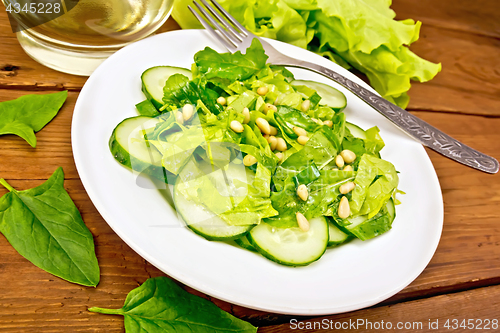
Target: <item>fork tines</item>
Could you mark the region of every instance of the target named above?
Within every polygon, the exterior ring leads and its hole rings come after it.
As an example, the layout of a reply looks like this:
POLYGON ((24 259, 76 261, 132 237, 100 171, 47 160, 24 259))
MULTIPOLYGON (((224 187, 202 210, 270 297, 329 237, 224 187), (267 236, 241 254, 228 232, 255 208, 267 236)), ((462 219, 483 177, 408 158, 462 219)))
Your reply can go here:
POLYGON ((244 47, 247 37, 251 37, 253 35, 247 30, 218 3, 214 0, 211 0, 212 6, 205 0, 199 0, 205 7, 201 6, 197 1, 193 1, 193 3, 199 11, 201 15, 190 6, 187 6, 193 14, 211 35, 212 35, 224 45, 229 51, 234 52, 244 47), (209 14, 205 8, 210 12, 209 14))

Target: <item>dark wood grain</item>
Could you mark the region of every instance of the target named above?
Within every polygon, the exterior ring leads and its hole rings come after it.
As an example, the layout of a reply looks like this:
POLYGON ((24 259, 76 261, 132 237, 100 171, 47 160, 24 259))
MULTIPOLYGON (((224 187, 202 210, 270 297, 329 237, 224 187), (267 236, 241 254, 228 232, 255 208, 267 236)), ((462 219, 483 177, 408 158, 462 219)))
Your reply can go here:
POLYGON ((496 39, 500 38, 500 22, 497 15, 500 8, 500 3, 495 0, 481 0, 477 1, 461 0, 442 0, 438 1, 430 0, 420 0, 416 2, 412 0, 397 0, 392 3, 391 7, 396 13, 396 19, 403 19, 411 18, 417 21, 422 21, 424 25, 437 27, 441 29, 460 31, 477 35, 491 37, 496 39))
POLYGON ((409 93, 410 99, 409 110, 428 110, 492 116, 500 116, 500 65, 498 61, 500 54, 498 50, 500 42, 494 38, 424 25, 420 39, 410 47, 417 55, 424 55, 425 59, 435 62, 442 62, 443 70, 432 80, 425 83, 413 83, 409 93))
MULTIPOLYGON (((17 189, 26 189, 38 185, 50 176, 57 167, 62 164, 66 174, 65 186, 95 237, 97 252, 103 277, 98 288, 86 288, 69 284, 38 269, 19 256, 2 237, 0 241, 0 266, 4 267, 0 273, 0 278, 8 279, 14 269, 23 277, 0 287, 1 302, 22 304, 28 313, 42 306, 50 294, 54 292, 62 297, 70 290, 78 295, 66 302, 85 302, 73 306, 80 306, 79 319, 94 316, 83 311, 89 306, 105 305, 111 307, 120 307, 128 292, 151 276, 158 276, 164 274, 141 258, 114 234, 89 200, 77 176, 69 144, 70 133, 61 129, 70 127, 72 100, 77 95, 70 92, 70 99, 58 116, 37 135, 40 139, 38 148, 34 150, 21 139, 13 136, 1 137, 0 161, 10 160, 0 175, 17 189), (51 144, 42 139, 55 137, 54 133, 60 133, 60 137, 51 144), (16 171, 15 165, 24 165, 23 172, 16 171), (23 290, 20 298, 18 290, 23 290), (26 295, 38 295, 34 298, 26 295), (31 159, 32 163, 24 163, 31 159)), ((383 304, 391 304, 434 295, 500 282, 500 229, 498 223, 500 200, 500 177, 488 175, 468 168, 429 151, 442 186, 445 206, 445 223, 441 241, 434 257, 428 267, 412 284, 383 304)), ((500 159, 500 120, 466 115, 420 112, 418 116, 468 144, 500 159), (466 126, 473 122, 474 126, 466 126)), ((282 322, 287 317, 256 311, 227 303, 216 299, 211 300, 221 308, 260 325, 282 322)), ((6 312, 2 317, 16 321, 21 319, 17 314, 6 312)), ((106 319, 106 324, 120 325, 121 321, 114 319, 106 319)), ((40 320, 35 315, 32 324, 39 324, 40 320)), ((71 308, 63 308, 62 312, 75 311, 71 308)), ((7 189, 1 188, 0 195, 6 193, 7 189)))
MULTIPOLYGON (((65 186, 94 237, 101 273, 101 282, 97 288, 88 288, 66 282, 39 269, 23 258, 0 236, 0 332, 124 332, 122 317, 89 313, 86 308, 93 306, 120 308, 128 292, 150 277, 165 275, 138 255, 113 232, 97 211, 82 186, 74 163, 71 147, 71 124, 74 105, 86 78, 58 73, 33 61, 23 52, 10 28, 3 9, 0 13, 0 101, 13 99, 28 93, 47 93, 64 89, 70 90, 67 102, 53 121, 37 134, 37 149, 32 148, 21 138, 11 135, 0 136, 0 178, 5 178, 11 185, 20 190, 37 186, 47 179, 60 165, 65 171, 65 186)), ((433 259, 421 275, 398 294, 371 308, 349 313, 311 319, 314 323, 325 319, 337 321, 359 320, 426 323, 438 319, 441 325, 437 332, 451 332, 442 326, 447 319, 499 319, 500 269, 500 176, 482 173, 451 161, 427 149, 438 176, 443 192, 445 216, 442 238, 433 259)), ((400 19, 411 17, 423 21, 420 40, 411 47, 416 53, 429 60, 443 63, 443 71, 431 82, 412 85, 410 107, 414 114, 468 145, 500 159, 500 69, 497 64, 500 53, 500 13, 498 0, 484 0, 472 2, 462 0, 422 1, 396 0, 393 5, 400 19)), ((211 300, 222 309, 262 327, 259 332, 293 332, 288 323, 293 317, 257 311, 228 303, 184 287, 188 291, 211 300)), ((179 27, 170 19, 161 31, 179 27)), ((381 332, 360 329, 354 332, 381 332)), ((0 196, 8 191, 0 187, 0 196)))
POLYGON ((438 1, 428 0, 418 1, 401 0, 393 2, 392 8, 396 11, 398 19, 412 18, 422 22, 420 39, 410 47, 417 54, 430 61, 442 63, 443 69, 432 81, 423 84, 415 83, 410 91, 411 99, 409 109, 416 110, 433 110, 488 115, 500 115, 500 65, 497 61, 499 57, 500 20, 498 16, 500 12, 500 2, 493 0, 467 1, 461 0, 442 0, 438 1))
MULTIPOLYGON (((46 90, 61 90, 80 91, 87 79, 85 76, 77 76, 58 72, 42 65, 30 58, 23 50, 19 44, 16 36, 12 31, 4 7, 0 5, 0 89, 46 90)), ((173 19, 169 18, 163 27, 159 29, 158 33, 179 29, 179 27, 173 19)))
MULTIPOLYGON (((495 320, 500 321, 498 309, 500 305, 500 286, 491 287, 478 289, 403 303, 391 306, 386 306, 363 310, 350 313, 312 319, 300 323, 306 332, 340 331, 345 332, 383 332, 387 331, 418 332, 479 332, 483 331, 496 332, 500 330, 500 326, 492 326, 490 321, 495 320), (469 328, 464 329, 460 326, 465 319, 465 327, 470 324, 469 328), (334 329, 336 325, 344 325, 344 329, 334 329), (488 330, 484 330, 486 321, 490 322, 488 330), (456 329, 453 329, 454 321, 457 320, 456 329), (482 304, 489 304, 488 307, 479 306, 482 304), (399 324, 403 329, 397 330, 399 324), (307 329, 306 325, 310 325, 311 329, 307 329), (391 324, 392 330, 387 329, 391 324), (446 327, 447 320, 450 326, 446 327), (325 327, 333 329, 328 331, 325 327)), ((301 331, 289 322, 285 324, 261 328, 258 332, 267 333, 273 333, 301 331)))

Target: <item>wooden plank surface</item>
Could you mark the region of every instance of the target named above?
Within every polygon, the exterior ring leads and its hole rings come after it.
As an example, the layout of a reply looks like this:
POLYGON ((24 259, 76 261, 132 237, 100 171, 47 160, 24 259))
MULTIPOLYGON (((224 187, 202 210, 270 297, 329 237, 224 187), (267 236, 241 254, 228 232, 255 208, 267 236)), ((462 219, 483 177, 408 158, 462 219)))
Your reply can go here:
POLYGON ((442 63, 443 69, 432 81, 423 84, 415 83, 410 91, 410 101, 409 110, 436 110, 440 111, 487 115, 500 115, 500 64, 498 60, 500 54, 498 40, 500 36, 500 2, 495 0, 468 1, 464 0, 421 0, 417 1, 407 0, 393 1, 392 8, 396 11, 397 19, 405 19, 410 18, 423 22, 419 41, 412 44, 411 49, 417 54, 430 61, 442 63))
MULTIPOLYGON (((42 65, 30 58, 23 50, 19 44, 16 36, 12 31, 8 20, 6 11, 0 10, 0 89, 46 90, 61 90, 80 91, 88 77, 67 74, 58 72, 42 65)), ((178 25, 173 19, 169 18, 165 24, 158 30, 158 33, 179 29, 178 25)))
POLYGON ((304 321, 300 323, 293 321, 280 325, 265 327, 258 331, 262 333, 276 333, 297 331, 316 332, 334 331, 349 332, 383 332, 387 331, 410 332, 498 332, 500 328, 498 324, 500 320, 499 307, 500 309, 500 285, 463 292, 445 295, 388 306, 362 310, 350 313, 324 317, 320 317, 304 321), (478 304, 489 304, 489 307, 478 306, 478 304))
MULTIPOLYGON (((72 156, 70 131, 73 108, 85 78, 59 73, 41 66, 23 53, 7 23, 5 11, 0 14, 0 101, 12 99, 28 93, 44 93, 64 89, 70 89, 68 100, 56 118, 37 134, 38 144, 34 150, 23 139, 10 135, 0 137, 0 178, 4 178, 17 189, 31 188, 45 181, 59 165, 65 170, 65 186, 94 236, 101 270, 101 282, 97 288, 87 288, 63 281, 37 268, 23 258, 0 235, 0 315, 0 332, 123 332, 122 317, 88 313, 87 308, 93 306, 120 308, 128 292, 149 278, 164 274, 136 254, 111 230, 90 201, 79 179, 72 156)), ((485 174, 463 166, 427 150, 436 170, 443 192, 445 215, 443 234, 437 252, 424 272, 412 283, 398 294, 374 307, 345 314, 324 317, 329 320, 340 321, 363 319, 373 321, 421 321, 451 319, 500 319, 499 302, 500 288, 500 176, 485 174)), ((425 58, 443 64, 443 70, 432 82, 414 85, 410 93, 413 113, 468 145, 500 159, 500 70, 498 66, 500 26, 499 2, 494 0, 468 1, 460 0, 422 1, 396 0, 393 6, 401 19, 411 17, 424 22, 420 40, 411 47, 414 51, 425 58)), ((202 295, 193 289, 185 288, 191 292, 210 299, 221 308, 264 328, 262 332, 293 332, 288 323, 293 317, 251 310, 202 295)), ((176 28, 175 21, 169 20, 163 30, 176 28)), ((450 332, 441 326, 437 332, 450 332)), ((1 186, 0 196, 8 191, 1 186)), ((355 330, 374 332, 378 330, 355 330)))
MULTIPOLYGON (((66 176, 65 186, 81 212, 85 221, 94 235, 102 272, 102 281, 97 289, 80 287, 66 283, 38 269, 22 258, 13 250, 3 237, 0 238, 0 265, 5 268, 0 272, 0 279, 11 282, 0 287, 1 300, 3 304, 21 305, 28 314, 43 306, 54 290, 59 298, 70 290, 78 295, 66 302, 80 308, 79 319, 91 315, 82 310, 87 306, 102 305, 119 307, 130 290, 152 276, 158 276, 163 274, 139 257, 113 233, 89 200, 79 180, 72 157, 69 130, 72 112, 77 93, 70 93, 68 101, 55 119, 38 134, 38 146, 35 150, 17 136, 5 136, 1 138, 0 161, 10 161, 2 164, 0 175, 17 189, 27 189, 35 186, 47 179, 58 166, 63 166, 66 176), (14 269, 23 277, 12 282, 9 277, 14 269), (19 289, 23 297, 19 299, 19 289)), ((462 290, 500 282, 500 232, 498 225, 500 198, 500 177, 488 175, 465 167, 430 151, 430 155, 441 183, 445 206, 445 223, 442 238, 436 254, 427 268, 412 284, 383 304, 390 304, 427 296, 443 294, 451 290, 462 290)), ((466 143, 500 159, 500 119, 466 115, 419 112, 418 116, 466 143)), ((216 304, 242 318, 248 319, 260 325, 283 321, 286 317, 255 311, 213 299, 216 304)), ((17 323, 39 325, 41 320, 35 316, 30 319, 8 312, 2 315, 17 323)), ((0 98, 12 97, 25 92, 0 90, 0 98)), ((106 324, 120 325, 120 320, 106 318, 106 324)), ((75 311, 70 307, 59 310, 65 313, 75 311)), ((0 195, 6 193, 7 189, 1 188, 0 195)), ((64 315, 64 320, 71 318, 64 315)))

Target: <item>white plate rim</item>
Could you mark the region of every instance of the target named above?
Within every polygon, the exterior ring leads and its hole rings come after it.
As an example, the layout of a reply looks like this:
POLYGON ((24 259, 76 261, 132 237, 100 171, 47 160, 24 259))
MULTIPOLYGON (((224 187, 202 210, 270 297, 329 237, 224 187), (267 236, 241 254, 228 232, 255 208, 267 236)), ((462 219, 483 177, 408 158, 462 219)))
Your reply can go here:
MULTIPOLYGON (((101 202, 99 193, 88 172, 87 152, 85 152, 85 138, 81 124, 86 115, 85 104, 92 96, 87 96, 92 87, 99 84, 96 78, 101 79, 102 74, 111 66, 133 52, 140 52, 149 45, 176 40, 194 40, 204 45, 209 44, 216 49, 218 47, 203 30, 181 30, 160 34, 140 41, 124 48, 113 55, 102 64, 87 81, 78 98, 75 108, 72 124, 72 144, 75 163, 82 182, 91 200, 101 215, 119 237, 140 255, 152 264, 173 278, 201 292, 238 305, 264 311, 294 315, 323 315, 353 311, 376 304, 394 295, 412 282, 424 270, 437 248, 442 230, 443 218, 443 202, 438 179, 434 169, 423 147, 419 145, 420 152, 427 160, 422 162, 426 170, 432 193, 436 200, 434 210, 436 224, 425 252, 417 267, 413 267, 411 274, 406 274, 397 285, 375 295, 348 305, 337 304, 333 301, 331 306, 311 307, 306 308, 296 304, 285 306, 281 303, 276 304, 248 299, 248 295, 243 296, 225 293, 222 287, 203 282, 200 278, 186 275, 181 271, 170 266, 157 256, 143 250, 143 246, 135 239, 136 235, 127 234, 113 216, 112 209, 101 202)), ((314 54, 287 44, 269 40, 272 44, 281 49, 293 49, 293 55, 300 58, 305 56, 307 60, 312 60, 324 66, 337 71, 359 84, 374 91, 359 79, 339 66, 314 54)), ((165 58, 165 65, 169 65, 167 60, 165 58)))

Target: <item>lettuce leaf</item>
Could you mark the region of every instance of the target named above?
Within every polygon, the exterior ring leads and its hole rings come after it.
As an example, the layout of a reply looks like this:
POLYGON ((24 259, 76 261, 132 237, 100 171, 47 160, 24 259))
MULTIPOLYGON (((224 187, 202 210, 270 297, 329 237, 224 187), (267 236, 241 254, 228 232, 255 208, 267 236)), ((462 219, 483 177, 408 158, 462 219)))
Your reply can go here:
MULTIPOLYGON (((373 88, 384 97, 402 107, 406 107, 409 101, 407 92, 410 88, 410 79, 424 82, 433 78, 441 69, 441 65, 432 63, 419 57, 409 50, 407 46, 418 40, 421 23, 410 19, 398 21, 394 20, 395 14, 390 8, 391 0, 224 0, 219 0, 219 3, 243 25, 258 36, 268 37, 289 43, 312 51, 329 58, 346 68, 353 67, 367 75, 373 88)), ((202 28, 187 8, 193 0, 176 0, 172 15, 182 28, 202 28)), ((240 75, 244 72, 240 69, 236 72, 240 75)))
POLYGON ((395 167, 389 162, 368 154, 364 154, 359 163, 355 180, 356 186, 352 192, 350 203, 351 212, 353 216, 358 215, 364 215, 368 214, 368 218, 375 216, 391 196, 398 186, 399 180, 395 167))
POLYGON ((255 174, 242 164, 241 157, 230 160, 232 154, 228 153, 225 163, 221 161, 224 166, 219 168, 205 161, 196 162, 191 158, 184 168, 190 168, 186 174, 190 177, 184 180, 185 185, 181 189, 184 195, 194 202, 202 205, 212 212, 218 215, 230 225, 240 225, 259 224, 262 218, 273 216, 277 214, 271 203, 270 194, 271 171, 263 164, 259 163, 255 174), (219 181, 226 178, 226 182, 219 181))
POLYGON ((256 224, 260 223, 261 219, 277 215, 278 213, 271 204, 270 193, 271 171, 262 164, 257 164, 256 173, 253 182, 248 187, 248 194, 238 205, 220 215, 228 224, 235 225, 256 224))
POLYGON ((232 80, 244 80, 249 78, 265 67, 268 56, 265 53, 259 41, 257 40, 253 40, 251 46, 246 50, 246 54, 243 54, 239 51, 233 54, 229 53, 219 53, 208 47, 203 50, 196 53, 194 59, 196 65, 199 72, 204 75, 207 79, 215 78, 215 77, 232 80))

